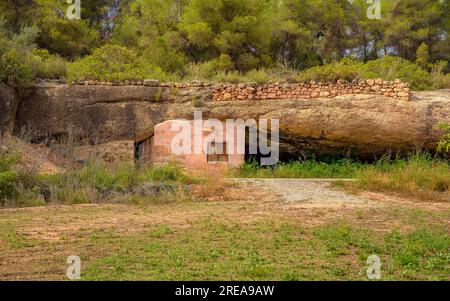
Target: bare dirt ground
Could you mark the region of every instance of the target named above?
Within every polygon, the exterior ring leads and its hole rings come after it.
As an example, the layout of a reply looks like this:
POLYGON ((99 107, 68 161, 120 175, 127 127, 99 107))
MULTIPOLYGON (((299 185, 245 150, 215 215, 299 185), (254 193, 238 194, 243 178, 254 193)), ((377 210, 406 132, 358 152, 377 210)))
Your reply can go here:
POLYGON ((258 221, 294 220, 306 228, 310 228, 336 221, 344 221, 351 225, 369 228, 375 231, 384 232, 394 228, 408 230, 419 216, 423 223, 432 223, 450 229, 450 205, 446 203, 426 203, 373 193, 363 193, 359 195, 350 195, 331 186, 331 180, 237 179, 216 192, 218 196, 209 201, 140 206, 134 205, 116 205, 110 204, 92 205, 54 206, 18 209, 4 209, 0 210, 0 259, 0 280, 25 279, 65 279, 66 257, 75 254, 84 254, 88 257, 86 265, 95 260, 119 250, 122 246, 112 243, 116 236, 128 236, 143 232, 150 227, 161 225, 168 226, 175 231, 182 231, 191 227, 200 220, 209 219, 222 222, 239 222, 242 226, 258 221), (111 233, 109 248, 98 248, 94 242, 97 236, 111 233), (431 213, 417 215, 418 210, 431 213))

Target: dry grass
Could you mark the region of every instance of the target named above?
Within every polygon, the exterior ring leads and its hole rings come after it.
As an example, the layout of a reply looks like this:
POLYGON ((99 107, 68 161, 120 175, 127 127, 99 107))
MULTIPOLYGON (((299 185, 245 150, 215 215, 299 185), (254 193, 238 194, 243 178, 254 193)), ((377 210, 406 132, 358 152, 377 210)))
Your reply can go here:
POLYGON ((426 201, 435 201, 450 202, 450 166, 448 162, 436 159, 432 160, 426 155, 411 156, 408 160, 398 160, 391 162, 382 160, 377 165, 364 168, 358 171, 356 185, 357 189, 393 193, 426 201))

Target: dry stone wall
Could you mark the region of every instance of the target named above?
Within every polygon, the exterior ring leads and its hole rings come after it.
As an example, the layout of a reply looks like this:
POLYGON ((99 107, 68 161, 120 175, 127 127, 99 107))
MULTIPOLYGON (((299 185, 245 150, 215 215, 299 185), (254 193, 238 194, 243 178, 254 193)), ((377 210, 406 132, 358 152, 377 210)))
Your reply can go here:
POLYGON ((294 84, 284 83, 272 83, 260 85, 252 84, 223 84, 214 91, 214 100, 220 101, 223 100, 259 100, 282 99, 292 99, 331 98, 341 95, 356 94, 369 94, 382 95, 393 98, 408 101, 410 100, 410 89, 408 84, 399 80, 393 81, 385 81, 381 79, 374 80, 363 80, 348 82, 340 79, 337 83, 330 83, 314 82, 294 84))
POLYGON ((337 96, 354 94, 381 95, 405 101, 410 101, 410 89, 409 84, 398 79, 393 81, 386 81, 382 79, 370 79, 368 80, 354 80, 350 82, 343 80, 339 80, 335 83, 329 82, 317 82, 313 81, 306 83, 270 83, 266 84, 246 83, 233 84, 229 83, 224 83, 214 84, 207 82, 200 81, 171 83, 172 82, 161 83, 156 80, 130 81, 111 82, 87 81, 73 82, 72 85, 95 85, 118 86, 145 86, 184 89, 194 87, 198 88, 203 87, 209 87, 213 92, 212 100, 216 101, 245 100, 295 99, 333 98, 337 96))

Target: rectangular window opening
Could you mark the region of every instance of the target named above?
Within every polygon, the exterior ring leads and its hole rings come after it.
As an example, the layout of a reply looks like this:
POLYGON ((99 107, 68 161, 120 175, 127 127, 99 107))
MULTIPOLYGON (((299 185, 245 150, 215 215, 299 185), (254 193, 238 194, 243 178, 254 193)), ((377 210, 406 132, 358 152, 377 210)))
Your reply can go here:
POLYGON ((210 163, 224 162, 228 162, 229 158, 229 156, 227 153, 227 143, 225 142, 218 142, 212 141, 214 142, 209 142, 207 152, 207 162, 210 163), (219 154, 215 153, 217 148, 219 150, 219 154), (220 150, 222 146, 222 151, 220 151, 220 150))

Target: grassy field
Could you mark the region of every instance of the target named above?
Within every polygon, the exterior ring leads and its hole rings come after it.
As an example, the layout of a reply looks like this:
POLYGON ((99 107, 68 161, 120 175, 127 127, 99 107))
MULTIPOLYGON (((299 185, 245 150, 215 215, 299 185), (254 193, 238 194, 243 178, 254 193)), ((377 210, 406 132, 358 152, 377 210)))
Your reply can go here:
POLYGON ((309 161, 284 164, 274 169, 262 169, 255 165, 246 165, 234 176, 263 178, 355 178, 350 182, 336 180, 332 189, 343 189, 353 194, 360 194, 363 201, 354 203, 336 202, 317 203, 313 206, 307 202, 289 202, 272 190, 224 179, 222 174, 191 175, 176 165, 135 169, 130 166, 110 168, 92 164, 51 176, 44 176, 14 168, 15 157, 4 157, 0 162, 0 189, 4 206, 11 206, 0 210, 0 280, 24 279, 29 280, 66 280, 67 256, 79 255, 82 262, 82 280, 367 280, 367 257, 374 254, 380 257, 382 264, 382 280, 450 280, 450 203, 448 198, 450 179, 449 163, 422 155, 393 161, 383 160, 371 166, 346 160, 328 164, 309 161))
POLYGON ((304 208, 274 201, 274 196, 263 192, 254 193, 242 187, 228 187, 227 191, 230 197, 218 202, 200 202, 138 206, 134 205, 80 205, 4 210, 0 212, 0 279, 65 279, 66 257, 77 254, 82 259, 82 280, 307 280, 334 280, 339 279, 366 280, 367 256, 375 254, 382 258, 382 280, 450 280, 450 236, 448 224, 450 217, 450 209, 405 207, 400 205, 392 205, 375 208, 304 208))

